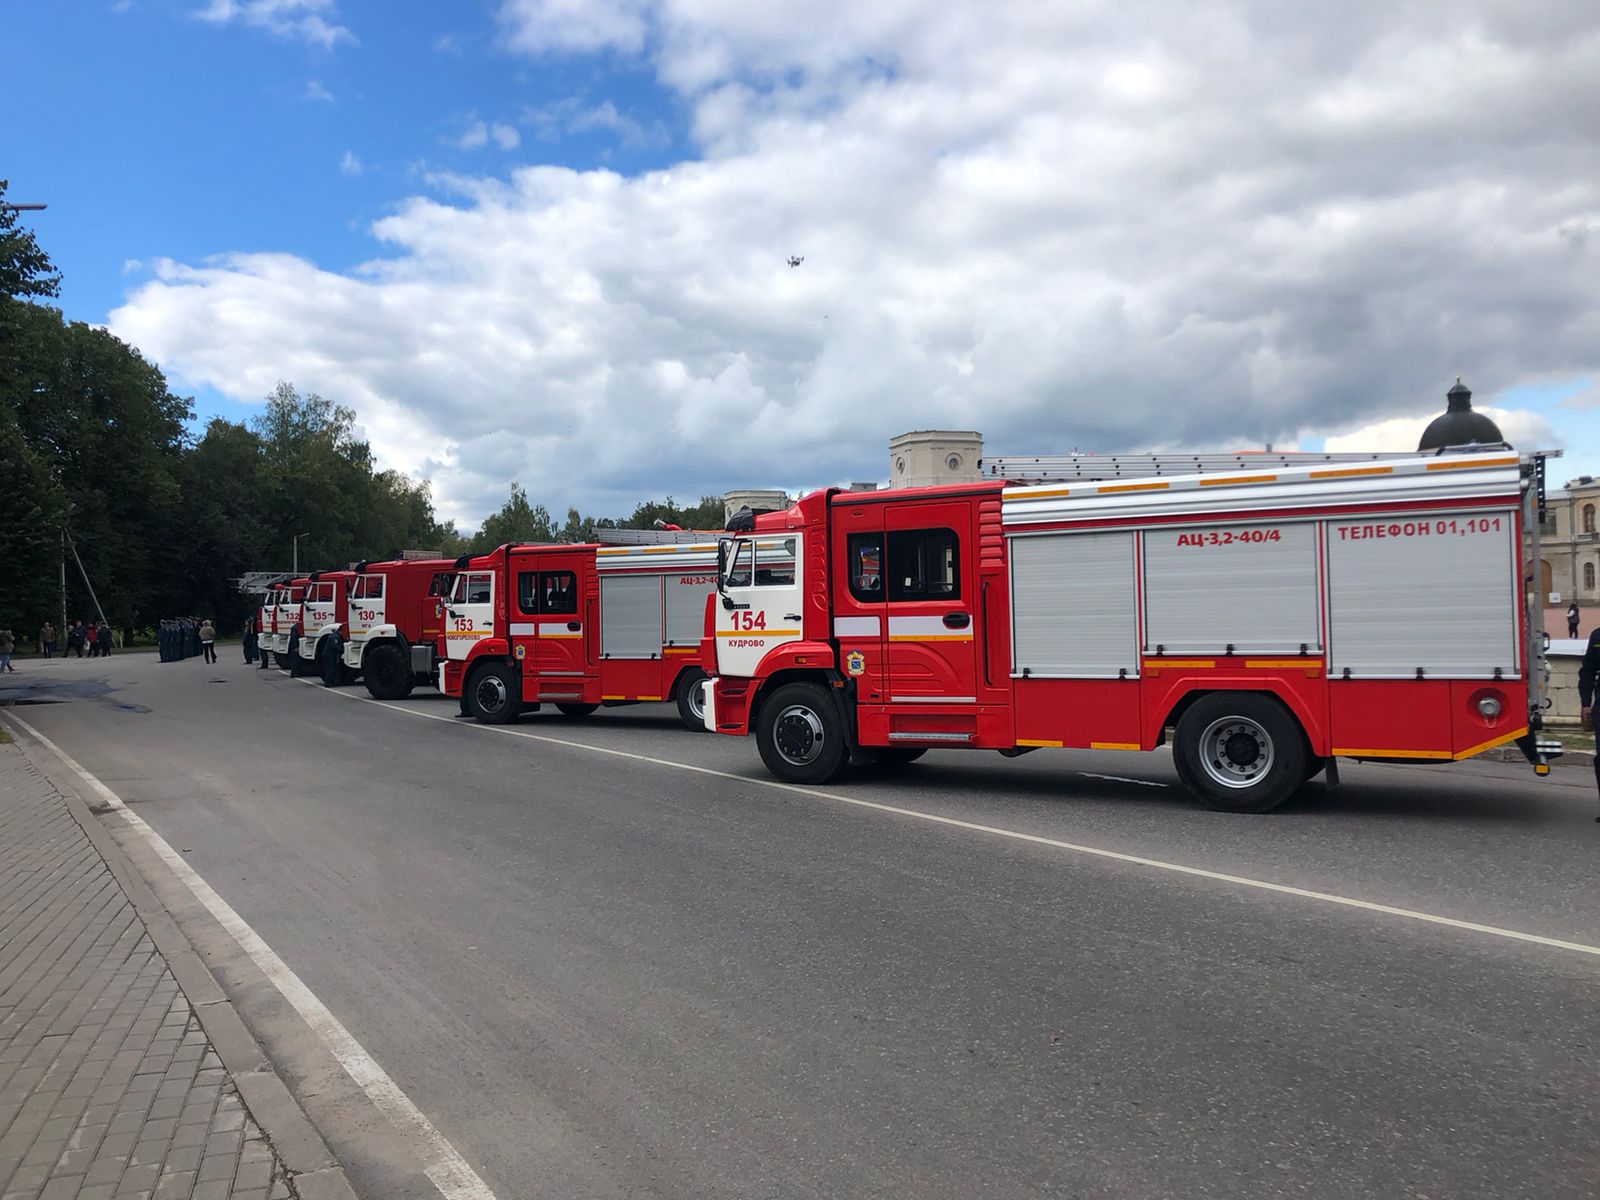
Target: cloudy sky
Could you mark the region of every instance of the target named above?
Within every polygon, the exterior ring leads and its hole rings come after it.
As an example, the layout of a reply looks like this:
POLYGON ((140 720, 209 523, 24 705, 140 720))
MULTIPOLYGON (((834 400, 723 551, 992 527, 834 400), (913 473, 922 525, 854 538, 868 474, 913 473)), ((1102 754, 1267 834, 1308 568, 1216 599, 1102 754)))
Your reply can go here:
POLYGON ((624 513, 641 497, 886 477, 886 439, 908 428, 978 428, 993 454, 1277 446, 1407 449, 1459 372, 1517 444, 1565 447, 1556 476, 1600 471, 1600 8, 1587 0, 1353 0, 1312 6, 1271 0, 874 0, 100 0, 11 7, 7 37, 34 47, 10 82, 0 159, 13 199, 50 202, 34 224, 67 274, 66 309, 135 343, 210 415, 245 416, 280 377, 353 406, 383 461, 430 478, 442 512, 471 525, 502 501, 512 478, 549 506, 624 513))

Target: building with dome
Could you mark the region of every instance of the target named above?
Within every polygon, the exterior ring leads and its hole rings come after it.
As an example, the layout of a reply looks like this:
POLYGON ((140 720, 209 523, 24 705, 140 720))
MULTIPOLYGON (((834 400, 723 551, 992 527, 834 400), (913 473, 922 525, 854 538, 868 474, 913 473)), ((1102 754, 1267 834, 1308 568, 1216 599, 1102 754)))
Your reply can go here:
POLYGON ((1419 452, 1436 451, 1444 447, 1463 446, 1475 444, 1502 444, 1504 439, 1496 423, 1489 417, 1472 409, 1471 402, 1472 392, 1458 378, 1447 394, 1447 410, 1427 425, 1418 445, 1419 452))

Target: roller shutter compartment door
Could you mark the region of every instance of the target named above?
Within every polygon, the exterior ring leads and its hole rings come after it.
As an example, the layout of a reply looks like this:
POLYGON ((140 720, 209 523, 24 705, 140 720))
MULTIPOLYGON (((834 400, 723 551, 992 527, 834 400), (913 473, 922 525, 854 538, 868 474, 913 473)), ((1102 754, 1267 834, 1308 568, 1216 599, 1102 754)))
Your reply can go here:
POLYGON ((666 575, 664 584, 665 596, 666 644, 672 646, 697 646, 703 636, 706 598, 715 587, 709 576, 686 575, 666 575), (693 583, 681 583, 684 578, 701 580, 693 583))
POLYGON ((1231 644, 1237 654, 1290 654, 1321 649, 1315 522, 1147 529, 1142 536, 1145 565, 1145 652, 1173 654, 1223 654, 1231 644))
POLYGON ((1419 668, 1426 678, 1492 679, 1496 668, 1509 678, 1518 674, 1515 518, 1510 512, 1327 523, 1329 595, 1329 674, 1337 680, 1348 669, 1352 678, 1414 678, 1419 668))
POLYGON ((1138 674, 1138 637, 1134 542, 1132 533, 1069 533, 1012 537, 1009 547, 1011 575, 1013 674, 1047 678, 1116 678, 1125 672, 1130 679, 1138 674))
POLYGON ((645 659, 659 656, 662 648, 662 587, 660 575, 607 577, 601 581, 601 655, 610 658, 645 659))

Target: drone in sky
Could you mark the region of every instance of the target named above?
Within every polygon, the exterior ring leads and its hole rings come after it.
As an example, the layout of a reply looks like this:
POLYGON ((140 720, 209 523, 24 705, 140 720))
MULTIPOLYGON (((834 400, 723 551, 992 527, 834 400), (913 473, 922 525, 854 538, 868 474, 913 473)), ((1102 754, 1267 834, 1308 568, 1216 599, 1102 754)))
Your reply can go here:
POLYGON ((786 261, 790 268, 796 268, 802 264, 804 260, 804 256, 794 256, 790 255, 786 261))

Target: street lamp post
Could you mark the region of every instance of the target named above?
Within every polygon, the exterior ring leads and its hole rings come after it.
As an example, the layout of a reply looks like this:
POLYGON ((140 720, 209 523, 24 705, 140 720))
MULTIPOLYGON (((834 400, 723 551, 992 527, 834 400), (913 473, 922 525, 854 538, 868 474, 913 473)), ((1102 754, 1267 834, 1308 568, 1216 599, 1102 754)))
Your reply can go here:
POLYGON ((309 535, 308 531, 294 535, 292 541, 292 555, 293 565, 292 572, 294 576, 298 577, 298 540, 309 535))

